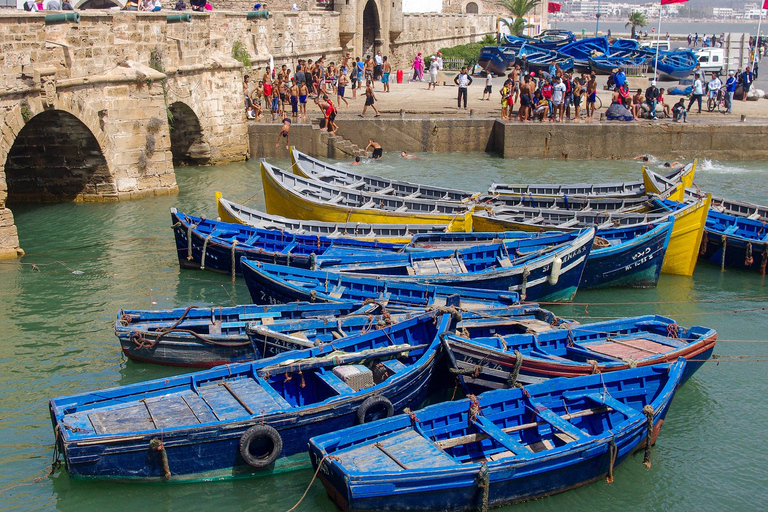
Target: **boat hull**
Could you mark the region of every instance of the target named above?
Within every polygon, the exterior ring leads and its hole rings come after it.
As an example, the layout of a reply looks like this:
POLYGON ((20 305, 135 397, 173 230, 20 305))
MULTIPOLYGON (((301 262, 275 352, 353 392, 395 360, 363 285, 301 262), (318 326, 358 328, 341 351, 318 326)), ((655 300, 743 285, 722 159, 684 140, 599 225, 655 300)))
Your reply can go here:
POLYGON ((624 287, 647 288, 656 286, 662 269, 662 264, 673 228, 673 223, 664 223, 648 232, 625 243, 615 246, 592 250, 587 260, 580 284, 581 289, 609 287, 624 287))
POLYGON ((768 242, 750 241, 742 237, 725 235, 716 231, 705 229, 705 235, 702 239, 699 254, 699 259, 718 266, 761 273, 765 274, 768 257, 768 242))

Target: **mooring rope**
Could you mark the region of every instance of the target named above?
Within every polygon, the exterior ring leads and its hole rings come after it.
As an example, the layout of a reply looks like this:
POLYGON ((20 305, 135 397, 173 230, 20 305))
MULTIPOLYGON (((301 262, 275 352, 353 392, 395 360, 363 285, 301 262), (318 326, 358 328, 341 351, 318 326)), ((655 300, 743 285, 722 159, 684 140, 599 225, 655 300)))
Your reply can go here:
POLYGON ((643 463, 646 468, 651 468, 651 450, 653 434, 653 425, 654 411, 653 406, 649 405, 644 406, 642 411, 645 415, 647 420, 647 431, 644 456, 643 463))
POLYGON ((321 468, 326 459, 333 460, 339 460, 337 456, 331 455, 325 455, 320 460, 312 478, 309 483, 305 491, 302 496, 296 504, 286 512, 291 512, 296 510, 308 493, 318 475, 321 468))

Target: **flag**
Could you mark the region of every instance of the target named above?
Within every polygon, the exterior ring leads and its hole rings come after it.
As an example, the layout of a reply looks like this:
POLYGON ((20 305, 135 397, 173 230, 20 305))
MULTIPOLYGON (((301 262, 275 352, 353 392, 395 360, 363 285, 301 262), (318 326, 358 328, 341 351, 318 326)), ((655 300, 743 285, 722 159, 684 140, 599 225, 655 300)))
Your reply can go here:
POLYGON ((764 9, 768 9, 768 0, 765 0, 762 7, 764 9))
POLYGON ((679 3, 683 3, 689 1, 687 0, 661 0, 661 5, 665 5, 679 3))
MULTIPOLYGON (((548 13, 556 13, 560 11, 563 4, 559 4, 554 2, 549 2, 548 5, 548 13)), ((768 0, 764 0, 767 2, 768 4, 768 0)))

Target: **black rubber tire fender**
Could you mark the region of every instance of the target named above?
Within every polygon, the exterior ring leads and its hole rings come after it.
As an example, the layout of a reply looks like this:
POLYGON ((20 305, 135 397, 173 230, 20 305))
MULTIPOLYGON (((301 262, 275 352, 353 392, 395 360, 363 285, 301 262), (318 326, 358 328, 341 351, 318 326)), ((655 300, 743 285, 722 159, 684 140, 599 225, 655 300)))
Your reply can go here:
POLYGON ((383 406, 386 410, 385 419, 394 415, 394 408, 390 400, 383 396, 375 395, 369 397, 365 400, 363 402, 357 411, 357 420, 358 424, 362 424, 366 423, 366 416, 371 409, 383 406))
POLYGON ((239 452, 243 460, 250 466, 256 468, 261 468, 266 467, 275 462, 282 452, 283 444, 282 439, 278 431, 274 428, 268 425, 257 425, 248 429, 242 436, 239 443, 239 452), (272 444, 272 448, 265 456, 255 456, 250 452, 251 444, 259 438, 267 438, 272 444))

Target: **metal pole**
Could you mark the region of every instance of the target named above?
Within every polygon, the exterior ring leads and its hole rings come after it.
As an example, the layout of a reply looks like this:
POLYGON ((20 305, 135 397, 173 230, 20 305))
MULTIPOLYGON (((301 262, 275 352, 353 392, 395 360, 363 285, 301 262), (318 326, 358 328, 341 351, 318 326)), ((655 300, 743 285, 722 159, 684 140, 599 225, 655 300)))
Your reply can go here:
POLYGON ((659 22, 657 32, 657 43, 655 60, 654 71, 654 82, 657 78, 657 71, 658 61, 660 46, 660 35, 661 21, 663 9, 663 6, 659 5, 659 22))
POLYGON ((599 37, 599 28, 600 10, 600 0, 598 0, 598 4, 596 16, 596 24, 595 37, 599 37))
POLYGON ((759 48, 758 43, 760 39, 760 31, 763 9, 761 5, 760 10, 759 20, 758 24, 756 37, 755 42, 754 52, 751 64, 753 75, 754 73, 754 65, 757 59, 758 55, 759 48))

